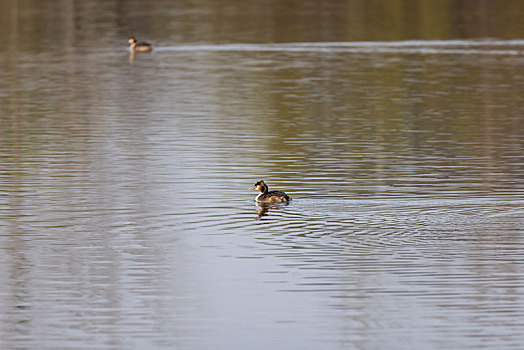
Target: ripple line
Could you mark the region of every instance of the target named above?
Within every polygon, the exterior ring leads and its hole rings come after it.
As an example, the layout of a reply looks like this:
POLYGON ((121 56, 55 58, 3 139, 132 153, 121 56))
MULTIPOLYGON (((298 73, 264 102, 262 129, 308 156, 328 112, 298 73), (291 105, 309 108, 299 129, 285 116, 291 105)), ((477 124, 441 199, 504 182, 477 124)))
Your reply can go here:
POLYGON ((202 52, 211 51, 266 52, 326 52, 381 53, 407 53, 430 54, 479 54, 502 55, 520 55, 524 54, 524 40, 414 40, 412 41, 393 41, 389 42, 383 41, 339 42, 313 42, 279 43, 249 44, 245 43, 227 44, 208 45, 204 44, 200 45, 183 45, 159 47, 155 51, 198 51, 202 52))

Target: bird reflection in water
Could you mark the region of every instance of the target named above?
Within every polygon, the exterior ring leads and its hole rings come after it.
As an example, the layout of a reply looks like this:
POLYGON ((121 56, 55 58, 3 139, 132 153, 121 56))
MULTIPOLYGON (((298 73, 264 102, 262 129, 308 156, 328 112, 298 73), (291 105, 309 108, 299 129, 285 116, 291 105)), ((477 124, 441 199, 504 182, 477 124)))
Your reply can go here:
POLYGON ((270 210, 277 210, 282 207, 285 206, 289 205, 288 201, 287 203, 281 203, 277 204, 271 203, 257 203, 256 206, 257 216, 257 220, 261 220, 264 216, 268 215, 268 214, 270 210))

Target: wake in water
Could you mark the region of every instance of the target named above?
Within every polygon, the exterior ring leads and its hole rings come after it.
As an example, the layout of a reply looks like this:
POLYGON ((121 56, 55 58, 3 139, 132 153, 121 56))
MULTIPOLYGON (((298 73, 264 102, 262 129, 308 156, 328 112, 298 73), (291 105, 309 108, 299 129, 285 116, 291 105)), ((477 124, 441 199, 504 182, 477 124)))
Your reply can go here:
POLYGON ((326 52, 371 53, 406 53, 429 54, 478 54, 501 55, 520 55, 524 54, 524 40, 415 40, 413 41, 400 41, 384 42, 380 41, 374 42, 369 41, 355 42, 313 42, 291 43, 249 44, 192 45, 186 45, 159 47, 157 51, 243 51, 247 52, 251 51, 268 52, 326 52))

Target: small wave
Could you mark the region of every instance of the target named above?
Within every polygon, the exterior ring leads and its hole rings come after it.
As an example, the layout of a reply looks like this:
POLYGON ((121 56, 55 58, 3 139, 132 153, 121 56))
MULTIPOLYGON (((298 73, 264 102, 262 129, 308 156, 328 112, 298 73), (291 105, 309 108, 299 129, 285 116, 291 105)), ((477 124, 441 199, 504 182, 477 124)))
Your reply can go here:
POLYGON ((524 40, 409 40, 407 41, 360 41, 352 42, 307 42, 285 43, 246 44, 238 43, 234 44, 200 45, 183 45, 159 47, 155 51, 193 51, 200 52, 213 51, 264 52, 327 52, 366 53, 391 53, 426 54, 454 54, 471 55, 478 54, 501 55, 524 55, 524 40))

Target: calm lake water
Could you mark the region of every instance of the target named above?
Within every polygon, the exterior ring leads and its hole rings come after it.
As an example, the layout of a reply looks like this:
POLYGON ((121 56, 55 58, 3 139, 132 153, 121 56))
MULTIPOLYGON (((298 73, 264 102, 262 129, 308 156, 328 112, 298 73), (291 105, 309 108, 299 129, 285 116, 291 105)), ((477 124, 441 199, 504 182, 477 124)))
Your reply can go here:
POLYGON ((129 1, 51 2, 7 0, 0 5, 0 107, 0 348, 12 349, 521 349, 524 339, 524 5, 518 1, 491 2, 415 1, 408 9, 402 1, 258 1, 239 3, 232 1, 129 1), (294 197, 290 205, 258 208, 250 187, 260 179, 294 197), (130 34, 154 43, 154 53, 130 55, 126 45, 130 34))

